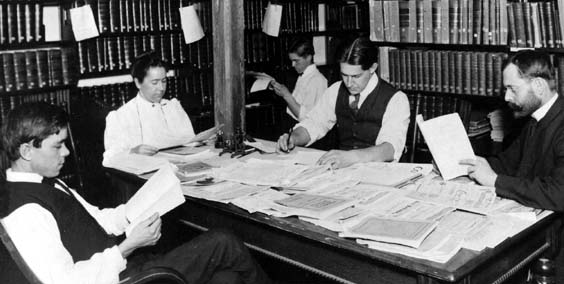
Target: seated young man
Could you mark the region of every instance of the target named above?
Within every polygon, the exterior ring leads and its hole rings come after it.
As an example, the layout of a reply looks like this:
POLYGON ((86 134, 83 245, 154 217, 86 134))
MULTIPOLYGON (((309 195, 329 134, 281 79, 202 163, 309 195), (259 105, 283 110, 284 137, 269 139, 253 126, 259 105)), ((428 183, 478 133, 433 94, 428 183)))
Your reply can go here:
POLYGON ((378 67, 378 50, 369 39, 360 37, 346 47, 339 58, 340 70, 342 80, 331 85, 320 98, 313 108, 293 129, 292 134, 284 134, 279 138, 277 146, 280 151, 287 152, 291 150, 296 146, 309 146, 316 141, 322 138, 336 125, 339 141, 338 150, 331 150, 321 157, 318 163, 323 164, 329 164, 337 168, 346 167, 354 163, 376 161, 398 161, 403 153, 410 116, 409 102, 406 95, 378 77, 376 72, 378 67))
POLYGON ((158 266, 170 267, 182 273, 189 283, 270 283, 269 279, 254 261, 243 243, 232 235, 224 232, 207 232, 163 255, 150 257, 141 255, 128 259, 129 255, 138 248, 154 245, 161 236, 161 220, 157 213, 137 226, 119 244, 115 236, 123 234, 128 222, 125 216, 125 205, 101 210, 89 204, 78 194, 56 178, 70 152, 64 144, 67 137, 67 115, 62 109, 45 103, 33 103, 19 106, 10 112, 2 128, 2 149, 12 165, 6 171, 6 182, 0 188, 0 199, 7 200, 8 204, 0 208, 0 215, 8 233, 25 261, 40 280, 46 284, 115 283, 134 272, 158 266))

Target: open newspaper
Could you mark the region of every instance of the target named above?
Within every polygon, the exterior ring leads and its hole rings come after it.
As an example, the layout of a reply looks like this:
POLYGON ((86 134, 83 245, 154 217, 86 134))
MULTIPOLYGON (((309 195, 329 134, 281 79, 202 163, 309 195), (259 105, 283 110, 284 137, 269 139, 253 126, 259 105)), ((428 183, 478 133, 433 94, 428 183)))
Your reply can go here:
POLYGON ((418 125, 421 132, 437 166, 444 180, 449 180, 459 176, 467 175, 467 170, 468 166, 459 164, 462 159, 476 159, 467 134, 458 113, 452 113, 424 121, 422 116, 418 115, 416 119, 418 125))
POLYGON ((125 229, 128 234, 135 226, 157 212, 161 216, 183 203, 185 200, 181 188, 180 183, 170 166, 164 166, 147 181, 126 204, 126 213, 127 219, 131 221, 130 225, 125 229))

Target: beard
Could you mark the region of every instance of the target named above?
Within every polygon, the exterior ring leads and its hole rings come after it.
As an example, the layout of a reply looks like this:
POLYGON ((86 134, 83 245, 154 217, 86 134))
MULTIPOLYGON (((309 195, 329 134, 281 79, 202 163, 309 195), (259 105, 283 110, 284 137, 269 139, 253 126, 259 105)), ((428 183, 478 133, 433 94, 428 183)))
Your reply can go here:
POLYGON ((510 102, 508 102, 508 106, 512 109, 514 117, 516 118, 520 118, 528 116, 541 107, 542 101, 541 103, 541 99, 535 96, 531 90, 526 96, 524 101, 522 103, 518 104, 510 102))

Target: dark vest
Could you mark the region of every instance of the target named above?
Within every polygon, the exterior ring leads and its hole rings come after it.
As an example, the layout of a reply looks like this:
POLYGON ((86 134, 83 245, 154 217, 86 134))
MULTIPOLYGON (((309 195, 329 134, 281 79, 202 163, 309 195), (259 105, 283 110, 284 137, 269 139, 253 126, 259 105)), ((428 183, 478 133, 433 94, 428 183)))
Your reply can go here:
POLYGON ((36 203, 50 212, 56 220, 61 236, 62 243, 72 256, 75 263, 80 261, 89 259, 95 253, 101 252, 105 249, 113 246, 117 243, 115 237, 108 235, 105 231, 98 223, 75 198, 51 186, 39 183, 21 182, 7 182, 6 186, 9 196, 8 215, 23 205, 30 203, 36 203))
POLYGON ((377 86, 367 97, 356 114, 349 106, 349 99, 350 93, 344 84, 342 83, 339 89, 335 110, 337 121, 337 127, 339 139, 339 148, 343 150, 366 148, 374 145, 382 125, 382 118, 390 99, 398 91, 382 79, 379 79, 377 86))

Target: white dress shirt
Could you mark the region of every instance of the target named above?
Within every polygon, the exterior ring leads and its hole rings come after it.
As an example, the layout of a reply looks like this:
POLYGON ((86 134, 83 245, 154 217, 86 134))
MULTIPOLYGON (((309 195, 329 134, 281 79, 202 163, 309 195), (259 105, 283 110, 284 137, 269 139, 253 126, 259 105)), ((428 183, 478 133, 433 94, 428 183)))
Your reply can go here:
POLYGON ((162 99, 160 103, 151 103, 138 94, 137 96, 115 111, 110 112, 106 118, 106 126, 104 136, 104 143, 105 147, 104 158, 104 162, 112 156, 119 153, 129 151, 133 148, 141 144, 145 144, 159 148, 163 148, 183 144, 189 141, 194 135, 194 131, 190 119, 180 104, 178 100, 174 99, 170 100, 162 99))
POLYGON ((314 107, 327 88, 327 79, 318 70, 314 64, 310 64, 298 78, 294 89, 292 95, 296 101, 300 106, 300 110, 298 119, 288 107, 286 112, 296 120, 301 121, 305 118, 306 114, 314 107))
MULTIPOLYGON (((398 91, 393 95, 388 104, 382 118, 382 125, 374 145, 379 145, 385 142, 389 143, 393 146, 394 152, 394 161, 399 161, 405 146, 406 138, 410 117, 409 101, 405 93, 398 91)), ((337 120, 335 109, 339 89, 343 81, 339 81, 330 86, 321 97, 318 104, 306 115, 305 119, 298 123, 295 127, 304 127, 307 131, 311 139, 306 147, 325 136, 328 131, 334 126, 337 120)), ((379 79, 377 75, 373 74, 365 88, 360 92, 358 108, 360 108, 367 97, 377 86, 379 79)), ((351 95, 348 100, 351 102, 355 99, 351 95)))
POLYGON ((538 122, 545 116, 552 106, 555 103, 558 96, 558 94, 555 94, 550 100, 530 115, 538 122))
MULTIPOLYGON (((64 246, 61 240, 59 228, 52 214, 45 208, 35 203, 29 203, 20 207, 4 218, 2 221, 8 233, 22 257, 37 277, 45 284, 77 284, 82 283, 95 284, 111 284, 119 282, 119 273, 126 268, 126 261, 122 256, 117 245, 95 254, 88 260, 74 262, 71 255, 64 246)), ((128 223, 125 217, 125 206, 121 205, 115 208, 100 210, 87 202, 73 190, 71 190, 75 197, 94 218, 108 234, 121 235, 128 223)), ((8 182, 28 182, 41 183, 43 177, 34 173, 15 172, 8 168, 6 172, 8 182)), ((58 184, 54 186, 66 193, 58 184)))

